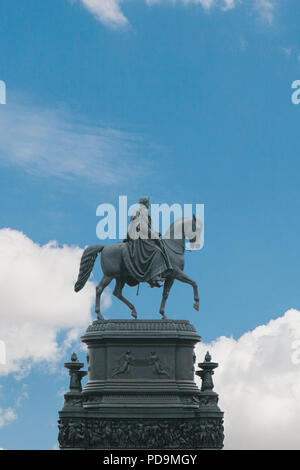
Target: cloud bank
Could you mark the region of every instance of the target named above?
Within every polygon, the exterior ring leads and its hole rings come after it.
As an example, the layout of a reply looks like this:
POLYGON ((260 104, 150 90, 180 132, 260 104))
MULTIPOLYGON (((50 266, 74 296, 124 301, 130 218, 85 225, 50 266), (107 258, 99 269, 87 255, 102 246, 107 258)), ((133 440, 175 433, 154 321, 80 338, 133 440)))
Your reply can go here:
MULTIPOLYGON (((124 15, 121 9, 122 0, 79 0, 86 8, 92 14, 101 22, 110 27, 115 28, 122 28, 128 24, 128 20, 124 15)), ((184 6, 192 5, 192 4, 201 6, 206 12, 215 8, 223 11, 227 11, 233 9, 242 3, 246 5, 249 4, 248 0, 143 0, 149 6, 156 4, 166 4, 171 6, 176 4, 180 4, 184 6)), ((250 3, 251 7, 259 14, 259 16, 269 23, 271 23, 273 18, 274 0, 251 0, 250 3)))
POLYGON ((214 374, 215 389, 220 395, 220 406, 225 413, 225 449, 300 449, 299 437, 300 429, 300 311, 290 309, 283 316, 242 335, 237 341, 232 338, 221 337, 211 344, 200 344, 197 349, 197 362, 203 361, 205 353, 208 349, 214 361, 219 362, 219 367, 214 374))
MULTIPOLYGON (((6 345, 6 365, 0 365, 0 374, 14 373, 19 376, 26 374, 31 367, 45 361, 53 365, 64 355, 66 350, 77 340, 82 330, 91 320, 91 309, 95 294, 95 285, 90 280, 80 293, 76 294, 73 288, 78 272, 82 250, 75 246, 67 246, 59 247, 56 242, 50 242, 44 246, 40 246, 18 231, 7 228, 0 230, 0 299, 1 305, 0 328, 0 338, 6 345)), ((104 293, 103 300, 103 309, 108 308, 111 302, 109 294, 104 293)))

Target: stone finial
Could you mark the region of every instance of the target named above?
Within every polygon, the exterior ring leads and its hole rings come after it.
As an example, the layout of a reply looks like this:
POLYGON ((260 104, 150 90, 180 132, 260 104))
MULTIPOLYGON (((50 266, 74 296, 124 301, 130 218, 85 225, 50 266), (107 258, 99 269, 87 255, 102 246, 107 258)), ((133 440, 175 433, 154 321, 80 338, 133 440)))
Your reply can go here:
POLYGON ((78 362, 78 360, 77 356, 75 352, 73 352, 71 356, 71 361, 74 362, 78 362))
POLYGON ((211 356, 209 352, 208 350, 205 356, 205 362, 211 362, 212 357, 211 356))
POLYGON ((205 356, 205 361, 201 363, 197 364, 202 370, 196 372, 196 374, 200 377, 202 381, 202 385, 201 390, 202 392, 213 391, 214 386, 212 378, 212 376, 214 373, 214 369, 218 367, 218 363, 211 362, 211 356, 209 352, 207 352, 205 356))
POLYGON ((80 371, 80 370, 84 365, 85 364, 79 362, 76 353, 73 352, 72 356, 71 357, 71 362, 65 363, 64 365, 69 371, 70 378, 70 382, 69 391, 72 392, 79 392, 79 394, 82 390, 81 379, 88 373, 85 371, 80 371))

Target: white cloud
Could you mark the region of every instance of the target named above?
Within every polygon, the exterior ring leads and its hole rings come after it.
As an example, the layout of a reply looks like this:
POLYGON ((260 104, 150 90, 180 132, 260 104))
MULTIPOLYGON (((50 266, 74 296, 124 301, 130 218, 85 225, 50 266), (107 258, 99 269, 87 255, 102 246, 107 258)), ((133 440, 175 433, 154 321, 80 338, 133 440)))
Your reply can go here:
POLYGON ((242 0, 145 0, 146 4, 150 5, 162 3, 169 3, 170 5, 175 4, 180 4, 180 3, 185 5, 192 4, 197 4, 201 6, 205 9, 208 10, 214 7, 218 7, 224 10, 230 9, 235 7, 237 3, 238 3, 242 0))
POLYGON ((207 350, 211 353, 213 361, 219 362, 219 367, 214 374, 215 389, 220 395, 220 406, 225 412, 225 448, 230 449, 300 449, 299 437, 300 429, 300 312, 290 309, 285 315, 242 335, 237 341, 232 338, 222 337, 211 344, 200 344, 197 348, 197 362, 202 361, 207 350))
MULTIPOLYGON (((13 409, 11 408, 4 409, 0 408, 0 428, 10 423, 16 419, 17 417, 13 409)), ((0 449, 3 450, 5 449, 0 449)))
POLYGON ((56 109, 43 109, 26 104, 18 97, 5 106, 0 107, 0 126, 1 130, 0 149, 0 160, 3 164, 18 166, 32 173, 69 179, 78 178, 99 184, 117 184, 127 180, 128 176, 137 177, 142 173, 142 166, 146 162, 136 158, 136 155, 145 154, 145 148, 141 153, 141 138, 135 134, 125 132, 103 125, 92 126, 87 124, 80 123, 68 112, 56 109))
POLYGON ((123 2, 121 0, 80 0, 83 4, 91 13, 95 15, 97 19, 106 24, 112 27, 120 27, 125 26, 128 22, 126 18, 121 11, 119 4, 123 2))
MULTIPOLYGON (((123 0, 80 0, 87 9, 96 16, 97 19, 103 23, 111 27, 122 27, 128 24, 128 21, 122 12, 120 6, 123 0)), ((143 0, 149 6, 162 3, 171 5, 180 4, 184 6, 192 4, 198 5, 207 11, 213 8, 218 8, 224 11, 230 10, 243 3, 247 4, 249 0, 143 0)), ((274 0, 250 0, 251 5, 266 22, 271 23, 273 18, 274 0)))
MULTIPOLYGON (((1 305, 0 328, 0 339, 6 344, 6 365, 0 365, 0 374, 16 373, 21 377, 25 375, 33 365, 48 360, 49 365, 54 364, 64 355, 66 350, 77 340, 79 335, 91 320, 91 308, 95 295, 94 284, 89 281, 83 290, 76 294, 73 288, 78 272, 82 250, 75 246, 67 246, 59 247, 54 241, 42 246, 35 243, 19 231, 8 229, 0 229, 0 293, 1 305)), ((110 306, 110 295, 104 292, 104 308, 110 306)))
MULTIPOLYGON (((11 407, 4 409, 0 408, 0 428, 16 420, 18 416, 17 417, 16 410, 12 407, 11 407)), ((15 404, 15 408, 20 408, 22 404, 23 400, 28 398, 27 388, 27 384, 23 384, 22 387, 20 395, 17 398, 15 404)), ((0 450, 4 450, 6 449, 0 448, 0 450)))
POLYGON ((259 13, 262 18, 269 23, 272 23, 273 19, 273 15, 274 5, 273 0, 256 0, 255 3, 254 7, 259 13))

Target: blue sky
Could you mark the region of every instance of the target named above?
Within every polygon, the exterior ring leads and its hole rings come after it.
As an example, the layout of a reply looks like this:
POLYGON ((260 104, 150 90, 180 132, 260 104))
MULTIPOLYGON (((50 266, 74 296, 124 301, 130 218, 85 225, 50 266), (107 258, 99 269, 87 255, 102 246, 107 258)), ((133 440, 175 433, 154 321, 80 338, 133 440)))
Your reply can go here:
MULTIPOLYGON (((300 78, 299 7, 296 0, 243 1, 224 11, 222 2, 205 9, 202 2, 159 2, 152 4, 135 0, 120 2, 114 22, 103 15, 97 18, 87 7, 89 2, 21 0, 0 2, 0 79, 7 83, 7 105, 0 105, 0 176, 1 198, 0 226, 23 232, 32 241, 41 245, 57 239, 58 244, 80 246, 96 244, 96 207, 103 202, 116 204, 119 195, 126 194, 131 205, 143 194, 149 194, 153 203, 205 203, 205 245, 202 251, 186 254, 186 272, 199 283, 200 313, 192 310, 192 293, 188 286, 175 284, 168 301, 166 313, 175 318, 189 318, 207 343, 221 336, 238 338, 244 333, 282 315, 289 307, 300 310, 299 289, 299 170, 299 135, 300 107, 291 104, 291 82, 300 78)), ((16 381, 14 373, 2 374, 1 408, 13 407, 18 417, 9 424, 0 428, 0 448, 52 448, 56 441, 56 413, 62 405, 62 397, 56 393, 67 388, 67 377, 60 372, 71 348, 55 362, 58 372, 48 372, 50 362, 36 362, 26 376, 16 381), (25 391, 21 404, 15 404, 25 391)), ((156 315, 161 293, 143 286, 137 299, 134 289, 127 291, 141 315, 156 315)), ((105 313, 107 318, 128 317, 126 307, 114 300, 105 313)), ((95 279, 101 271, 95 268, 95 279)))

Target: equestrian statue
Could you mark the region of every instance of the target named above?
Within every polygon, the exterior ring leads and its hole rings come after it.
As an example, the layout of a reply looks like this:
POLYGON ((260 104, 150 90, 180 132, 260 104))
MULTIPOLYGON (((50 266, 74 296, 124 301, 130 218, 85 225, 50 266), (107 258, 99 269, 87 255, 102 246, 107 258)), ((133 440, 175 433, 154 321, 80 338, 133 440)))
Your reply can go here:
POLYGON ((141 197, 137 208, 132 215, 126 238, 121 242, 105 245, 90 246, 85 249, 82 255, 78 277, 74 289, 77 293, 84 287, 92 271, 97 255, 101 252, 101 265, 103 276, 96 288, 96 294, 95 311, 99 320, 103 318, 100 311, 100 299, 103 291, 114 278, 116 282, 113 295, 129 307, 133 318, 137 319, 137 313, 134 305, 125 298, 122 293, 125 284, 135 286, 141 283, 147 283, 152 287, 161 287, 160 282, 164 283, 162 298, 159 311, 162 319, 166 319, 165 312, 165 304, 175 279, 192 286, 194 295, 194 309, 199 310, 199 299, 197 283, 183 272, 184 267, 185 239, 189 240, 191 250, 200 247, 200 236, 203 229, 203 223, 194 216, 190 218, 181 218, 172 223, 164 235, 153 230, 151 218, 148 212, 150 201, 149 197, 141 197))

